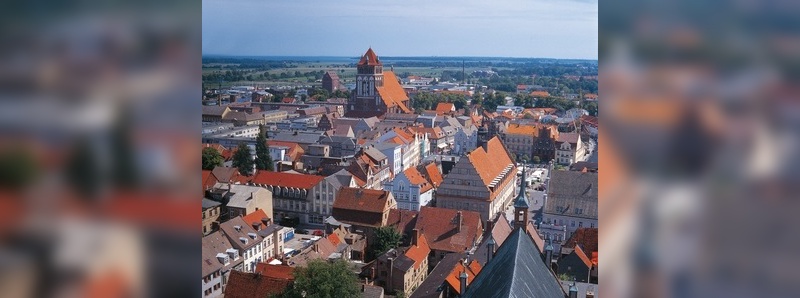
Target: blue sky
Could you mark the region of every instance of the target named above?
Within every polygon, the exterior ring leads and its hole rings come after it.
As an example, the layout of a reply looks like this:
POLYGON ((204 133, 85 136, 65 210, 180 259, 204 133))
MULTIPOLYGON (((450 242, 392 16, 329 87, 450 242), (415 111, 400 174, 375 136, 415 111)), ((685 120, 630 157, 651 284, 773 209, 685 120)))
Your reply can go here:
POLYGON ((362 0, 203 0, 203 54, 286 56, 360 56, 370 45, 379 56, 484 56, 597 59, 597 0, 408 0, 402 1, 362 0))

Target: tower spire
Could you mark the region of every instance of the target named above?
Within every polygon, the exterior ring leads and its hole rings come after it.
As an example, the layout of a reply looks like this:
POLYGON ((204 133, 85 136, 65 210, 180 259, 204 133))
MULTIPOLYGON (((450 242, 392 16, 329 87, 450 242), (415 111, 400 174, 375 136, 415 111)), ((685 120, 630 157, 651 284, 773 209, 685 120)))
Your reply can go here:
POLYGON ((528 221, 529 207, 526 196, 526 171, 524 163, 523 166, 519 192, 514 202, 515 216, 515 227, 520 227, 525 230, 528 221))

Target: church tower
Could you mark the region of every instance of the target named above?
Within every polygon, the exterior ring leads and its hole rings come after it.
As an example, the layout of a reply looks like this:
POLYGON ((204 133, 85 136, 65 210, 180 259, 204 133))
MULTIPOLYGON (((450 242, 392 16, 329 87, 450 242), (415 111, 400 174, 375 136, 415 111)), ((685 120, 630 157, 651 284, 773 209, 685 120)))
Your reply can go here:
POLYGON ((370 97, 377 104, 378 104, 377 100, 376 87, 383 87, 383 67, 382 63, 372 49, 370 47, 365 54, 361 58, 357 65, 356 86, 356 96, 360 98, 370 97))
POLYGON ((528 220, 529 207, 526 196, 526 170, 523 164, 523 169, 520 186, 520 190, 518 195, 514 202, 514 228, 520 227, 525 231, 528 220))

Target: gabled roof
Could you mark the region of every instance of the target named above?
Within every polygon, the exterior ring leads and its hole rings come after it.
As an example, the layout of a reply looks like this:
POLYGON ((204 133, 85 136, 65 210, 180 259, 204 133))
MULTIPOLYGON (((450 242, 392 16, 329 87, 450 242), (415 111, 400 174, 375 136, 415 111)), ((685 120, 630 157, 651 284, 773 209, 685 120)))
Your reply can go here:
POLYGON ((301 146, 297 143, 293 142, 280 141, 274 140, 267 140, 268 146, 285 146, 290 148, 286 154, 289 156, 290 160, 295 161, 299 160, 304 153, 304 151, 301 146))
POLYGON ((498 137, 494 137, 486 143, 486 151, 483 147, 479 147, 468 154, 468 159, 477 172, 485 186, 488 187, 492 182, 508 165, 513 164, 510 155, 498 137))
POLYGON ((442 260, 436 265, 416 291, 412 292, 411 298, 434 298, 434 297, 438 298, 441 296, 442 286, 447 284, 446 278, 447 278, 454 268, 461 266, 461 262, 465 256, 465 252, 453 253, 446 254, 442 260))
POLYGON ((383 224, 383 212, 390 208, 390 206, 395 204, 391 192, 380 190, 353 188, 346 187, 339 190, 333 205, 332 215, 335 219, 344 223, 378 227, 383 224))
POLYGON ((598 251, 598 228, 591 228, 581 227, 576 230, 569 239, 565 242, 563 246, 566 247, 571 248, 577 245, 581 247, 584 251, 590 253, 598 251))
MULTIPOLYGON (((430 252, 430 248, 426 239, 424 235, 420 235, 417 241, 417 245, 411 245, 405 253, 407 257, 414 261, 414 268, 419 269, 423 262, 428 256, 430 252)), ((423 269, 427 271, 427 268, 423 269)))
POLYGON ((531 239, 521 228, 514 230, 504 244, 500 246, 495 255, 480 272, 467 289, 462 297, 565 297, 566 295, 559 282, 544 262, 531 239))
POLYGON ((561 143, 562 142, 567 142, 571 144, 577 144, 580 136, 580 134, 576 133, 560 133, 556 141, 557 142, 561 143))
POLYGON ((419 192, 424 193, 432 189, 434 187, 429 182, 419 171, 416 167, 410 167, 403 172, 403 173, 409 181, 411 185, 419 186, 419 192))
MULTIPOLYGON (((502 245, 511 233, 513 229, 506 218, 504 213, 499 213, 497 217, 495 218, 491 232, 491 237, 495 243, 495 251, 502 245)), ((473 257, 484 266, 488 260, 488 242, 489 237, 485 236, 478 248, 477 248, 473 257)))
POLYGON ((255 272, 264 276, 279 279, 283 279, 289 281, 294 280, 293 271, 294 273, 294 268, 287 265, 271 265, 271 264, 263 262, 256 264, 255 272))
POLYGON ((233 167, 229 167, 217 166, 212 170, 212 174, 216 179, 219 183, 225 183, 237 181, 242 177, 238 171, 238 169, 233 167))
POLYGON ((414 229, 418 230, 420 234, 425 235, 432 250, 436 250, 452 252, 461 252, 472 247, 480 237, 482 230, 482 225, 479 213, 472 211, 450 209, 434 207, 423 206, 420 211, 414 229), (458 231, 458 224, 457 215, 461 211, 462 221, 461 232, 458 231))
POLYGON ((441 115, 448 114, 455 111, 455 108, 453 103, 441 102, 439 103, 438 103, 435 110, 437 114, 437 115, 441 115))
POLYGON ((267 215, 263 209, 259 209, 244 216, 243 217, 244 222, 248 224, 252 227, 254 223, 258 223, 259 225, 259 230, 266 227, 266 224, 262 221, 271 219, 267 216, 267 215))
POLYGON ((598 186, 598 174, 591 172, 565 171, 552 171, 548 192, 548 198, 543 208, 543 212, 549 214, 559 214, 567 216, 597 219, 597 213, 598 186))
POLYGON ((591 268, 593 264, 591 260, 580 247, 581 246, 575 246, 573 251, 572 253, 576 255, 588 268, 591 268))
POLYGON ((401 209, 390 209, 387 221, 387 226, 391 226, 395 228, 395 230, 404 235, 410 235, 413 229, 416 224, 416 220, 418 216, 419 212, 418 211, 401 209))
POLYGON ((258 235, 251 225, 247 224, 241 216, 234 218, 220 224, 220 230, 228 239, 234 247, 240 250, 240 256, 242 256, 245 250, 257 245, 262 241, 262 237, 258 235), (255 235, 255 239, 250 237, 251 233, 255 235), (245 239, 247 243, 243 243, 242 239, 245 239))
POLYGON ((360 65, 381 66, 382 64, 375 53, 370 47, 366 52, 361 58, 358 63, 358 65, 360 65))
POLYGON ((464 266, 464 263, 462 262, 456 265, 448 275, 445 280, 450 286, 450 287, 454 289, 457 294, 461 295, 460 282, 459 275, 464 272, 468 273, 467 274, 467 285, 471 284, 482 268, 480 264, 476 260, 471 260, 468 266, 464 266))
MULTIPOLYGON (((216 231, 202 238, 202 276, 204 277, 214 272, 223 268, 224 266, 217 258, 217 254, 224 253, 228 249, 233 248, 233 247, 229 240, 220 231, 216 231)), ((228 267, 230 267, 234 264, 234 260, 231 259, 228 267)))
POLYGON ((424 167, 424 171, 423 173, 431 184, 435 187, 437 187, 442 183, 443 179, 438 167, 435 163, 431 162, 424 167))
POLYGON ((392 71, 383 71, 383 86, 377 87, 375 88, 387 107, 398 106, 404 113, 412 113, 412 111, 403 103, 409 99, 405 91, 399 83, 395 75, 392 71))
POLYGON ((338 74, 334 71, 330 70, 325 72, 325 76, 326 74, 329 78, 338 80, 339 79, 338 74))
POLYGON ((302 189, 311 189, 322 181, 325 177, 321 176, 304 174, 295 174, 282 172, 260 171, 250 179, 250 182, 259 185, 266 185, 286 187, 292 187, 302 189))
POLYGON ((249 273, 233 270, 229 274, 227 285, 225 289, 224 297, 229 298, 269 297, 281 293, 290 283, 288 280, 278 279, 268 277, 255 273, 249 273))
POLYGON ((326 237, 331 243, 334 247, 336 247, 341 243, 342 243, 337 234, 331 234, 326 237))

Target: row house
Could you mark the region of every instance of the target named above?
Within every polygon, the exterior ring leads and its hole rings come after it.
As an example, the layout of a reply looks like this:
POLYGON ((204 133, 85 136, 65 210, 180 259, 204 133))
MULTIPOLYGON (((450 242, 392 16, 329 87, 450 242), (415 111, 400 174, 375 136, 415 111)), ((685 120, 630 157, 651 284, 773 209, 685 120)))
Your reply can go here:
POLYGON ((553 160, 556 156, 556 141, 559 135, 557 127, 549 125, 533 124, 509 124, 500 135, 506 145, 509 152, 516 155, 518 158, 527 157, 531 162, 534 158, 534 156, 538 156, 541 162, 553 160))
POLYGON ((451 154, 461 155, 471 151, 477 148, 478 138, 478 128, 474 126, 470 126, 456 132, 454 139, 454 145, 451 154))
POLYGON ((579 133, 560 133, 556 143, 556 163, 564 165, 569 165, 586 159, 588 154, 587 149, 579 133))
POLYGON ((554 240, 554 245, 558 251, 562 242, 571 237, 574 232, 580 228, 598 228, 598 174, 593 172, 565 171, 552 171, 549 184, 542 211, 542 218, 540 226, 540 230, 546 238, 554 240))
POLYGON ((283 254, 284 241, 286 232, 283 227, 272 222, 271 218, 267 217, 263 211, 259 210, 243 217, 244 222, 250 224, 250 225, 262 239, 261 255, 263 262, 267 262, 273 259, 280 259, 283 254))
POLYGON ((202 237, 202 285, 203 297, 221 297, 228 280, 229 275, 232 270, 242 270, 244 260, 221 230, 202 237))
POLYGON ((425 237, 421 235, 418 231, 414 230, 411 236, 411 245, 407 248, 397 248, 391 249, 379 257, 373 262, 364 268, 361 275, 375 281, 375 284, 384 288, 387 293, 402 293, 406 297, 412 294, 423 282, 427 278, 428 266, 428 256, 431 250, 425 237))
POLYGON ((331 214, 332 205, 340 186, 338 177, 332 176, 326 177, 314 175, 300 174, 281 172, 260 171, 248 182, 252 185, 265 188, 273 193, 274 214, 276 219, 297 219, 300 223, 317 226, 322 226, 323 219, 331 214))
MULTIPOLYGON (((245 185, 241 184, 221 183, 216 183, 208 192, 208 198, 223 204, 221 216, 222 220, 228 220, 239 216, 243 216, 258 210, 263 210, 271 217, 273 213, 273 201, 272 194, 269 190, 259 187, 245 185)), ((239 182, 247 178, 244 176, 238 176, 239 182)))
POLYGON ((394 128, 382 135, 377 140, 380 142, 387 142, 397 144, 401 146, 401 152, 402 156, 401 169, 396 174, 409 168, 417 166, 421 160, 428 155, 429 148, 427 134, 417 132, 411 127, 405 128, 394 128))
POLYGON ((485 221, 491 218, 496 214, 503 211, 513 198, 516 190, 516 167, 509 153, 499 138, 495 137, 488 141, 484 146, 476 148, 465 157, 458 160, 437 190, 436 198, 438 207, 462 210, 470 210, 480 213, 481 221, 485 221))
POLYGON ((372 189, 381 189, 383 183, 391 178, 391 167, 389 163, 389 159, 382 153, 374 147, 365 147, 356 155, 354 159, 347 168, 347 171, 353 175, 361 187, 372 189))
POLYGON ((263 254, 265 247, 263 243, 263 238, 257 234, 255 229, 246 223, 242 217, 237 217, 220 224, 220 229, 230 242, 233 247, 243 259, 243 265, 240 271, 253 272, 257 263, 264 261, 263 254))
POLYGON ((433 198, 433 194, 436 188, 441 184, 442 180, 441 172, 438 167, 433 161, 428 164, 410 168, 397 175, 391 182, 384 185, 384 189, 389 190, 393 193, 398 204, 399 209, 419 211, 422 206, 427 206, 433 198))

